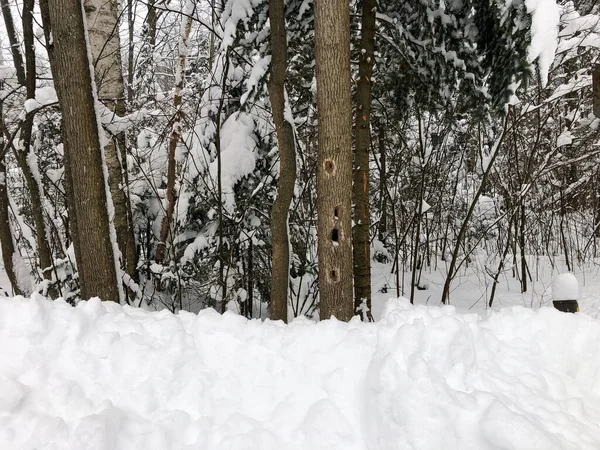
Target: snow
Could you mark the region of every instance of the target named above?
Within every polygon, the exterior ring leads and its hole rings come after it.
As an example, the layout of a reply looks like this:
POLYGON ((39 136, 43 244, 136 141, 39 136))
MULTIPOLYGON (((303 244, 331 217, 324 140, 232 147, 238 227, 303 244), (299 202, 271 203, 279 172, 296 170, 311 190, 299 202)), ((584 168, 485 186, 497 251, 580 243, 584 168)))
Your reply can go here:
POLYGON ((536 310, 514 307, 484 314, 457 314, 453 307, 411 306, 405 299, 389 300, 379 323, 296 320, 292 323, 249 321, 232 313, 221 315, 209 309, 197 315, 189 313, 150 312, 93 299, 74 308, 60 300, 51 302, 34 295, 30 300, 19 297, 0 301, 0 444, 0 449, 53 449, 261 449, 379 449, 600 449, 600 322, 584 314, 566 314, 549 307, 536 310))
POLYGON ((232 45, 237 31, 238 24, 241 22, 245 23, 248 22, 254 13, 254 9, 258 7, 265 0, 228 0, 225 5, 222 15, 223 38, 221 44, 221 50, 225 50, 232 45))
POLYGON ((258 86, 260 82, 268 71, 270 66, 271 56, 269 55, 258 59, 254 64, 249 78, 245 82, 246 87, 246 91, 242 95, 240 99, 240 104, 243 105, 247 102, 246 101, 254 89, 258 86))
POLYGON ((580 16, 579 12, 574 7, 573 3, 570 2, 562 7, 561 27, 563 27, 559 34, 560 40, 557 50, 557 54, 567 52, 577 47, 591 47, 600 48, 600 18, 596 15, 590 15, 580 16))
POLYGON ((567 130, 562 133, 561 133, 557 139, 556 146, 556 147, 560 147, 568 145, 571 145, 573 142, 573 137, 574 137, 570 131, 567 130))
POLYGON ((29 99, 25 100, 24 105, 26 112, 28 113, 39 108, 52 104, 58 104, 58 101, 55 89, 50 86, 44 86, 46 87, 37 88, 35 92, 35 99, 29 99))
POLYGON ((555 0, 525 0, 525 4, 527 11, 531 16, 532 21, 531 26, 531 42, 528 51, 528 60, 530 63, 537 60, 540 74, 540 80, 544 86, 548 80, 548 74, 550 67, 553 62, 558 43, 558 30, 560 18, 560 12, 555 0))
MULTIPOLYGON (((257 144, 253 135, 255 127, 254 121, 251 115, 243 112, 239 112, 230 116, 224 123, 221 130, 221 177, 223 193, 224 207, 229 212, 233 212, 235 202, 234 185, 249 175, 254 171, 256 163, 256 156, 255 151, 257 144)), ((210 164, 210 173, 216 184, 218 179, 218 161, 216 160, 210 164)))
POLYGON ((579 286, 578 281, 574 274, 570 273, 562 273, 555 278, 552 284, 552 298, 554 301, 569 300, 577 300, 579 297, 579 286))

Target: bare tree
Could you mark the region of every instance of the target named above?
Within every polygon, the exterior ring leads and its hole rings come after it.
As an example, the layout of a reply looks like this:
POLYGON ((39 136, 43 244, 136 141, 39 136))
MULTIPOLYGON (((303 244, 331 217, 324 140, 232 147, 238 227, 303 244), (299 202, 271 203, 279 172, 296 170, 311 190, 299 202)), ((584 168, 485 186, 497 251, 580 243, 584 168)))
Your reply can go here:
MULTIPOLYGON (((114 0, 84 0, 84 6, 86 17, 89 44, 94 66, 95 78, 99 99, 115 116, 124 116, 126 111, 123 75, 121 59, 117 5, 114 0)), ((108 171, 110 191, 114 208, 114 215, 112 219, 114 224, 118 246, 121 253, 121 264, 124 271, 131 276, 135 277, 136 267, 136 257, 135 240, 129 210, 129 200, 126 194, 127 155, 125 145, 125 137, 122 133, 107 140, 104 149, 105 159, 108 171)))
POLYGON ((270 315, 270 319, 287 321, 287 313, 290 255, 288 221, 290 205, 293 197, 296 177, 296 156, 294 136, 294 131, 288 115, 286 119, 286 107, 285 84, 287 60, 287 47, 284 4, 284 0, 269 0, 269 15, 271 30, 271 51, 272 55, 269 88, 269 92, 274 123, 276 128, 279 152, 280 172, 277 196, 272 208, 270 225, 272 237, 272 273, 270 315))
POLYGON ((358 85, 356 97, 355 146, 353 195, 355 204, 355 221, 353 239, 354 287, 354 306, 356 314, 362 311, 361 318, 372 321, 371 306, 371 267, 370 244, 370 209, 369 186, 369 152, 371 141, 370 125, 371 113, 371 91, 374 54, 375 25, 377 6, 377 0, 362 0, 362 19, 358 85))
POLYGON ((23 294, 18 281, 18 277, 15 271, 14 260, 14 255, 17 250, 15 245, 9 217, 9 210, 8 187, 6 175, 6 168, 2 157, 0 161, 0 240, 4 269, 10 282, 14 294, 19 295, 23 294))
POLYGON ((175 80, 176 81, 174 94, 173 105, 175 110, 171 125, 171 132, 169 140, 168 153, 167 183, 166 194, 166 211, 161 224, 160 239, 156 249, 155 259, 157 263, 162 264, 166 255, 167 244, 177 197, 175 184, 176 170, 175 152, 180 141, 184 116, 182 109, 182 94, 185 83, 185 69, 187 53, 187 45, 191 31, 192 21, 192 17, 195 10, 195 2, 192 0, 188 0, 186 4, 185 13, 182 18, 180 34, 179 48, 175 80))
POLYGON ((47 14, 52 35, 51 46, 51 66, 57 94, 63 115, 63 132, 66 170, 71 192, 68 196, 70 214, 75 217, 77 239, 74 240, 81 287, 81 298, 86 299, 97 296, 105 300, 120 301, 114 251, 111 241, 107 204, 106 180, 103 169, 103 151, 100 141, 100 132, 95 106, 95 95, 86 40, 83 11, 79 0, 42 0, 47 14))
POLYGON ((350 45, 349 4, 341 0, 319 0, 315 5, 315 36, 318 125, 318 165, 317 174, 318 248, 320 311, 321 318, 326 319, 333 315, 340 320, 348 321, 353 315, 353 290, 351 210, 352 176, 352 117, 350 71, 350 45))

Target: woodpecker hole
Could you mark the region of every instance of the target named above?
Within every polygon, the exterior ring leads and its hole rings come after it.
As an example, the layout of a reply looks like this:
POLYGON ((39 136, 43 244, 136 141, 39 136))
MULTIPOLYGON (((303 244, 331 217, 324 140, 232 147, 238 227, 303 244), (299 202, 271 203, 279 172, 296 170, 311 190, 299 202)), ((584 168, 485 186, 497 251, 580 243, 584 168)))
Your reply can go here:
POLYGON ((333 269, 330 272, 330 278, 331 282, 338 282, 339 280, 338 274, 337 270, 333 269))
POLYGON ((339 219, 339 207, 335 207, 334 210, 334 218, 335 220, 339 219))
POLYGON ((332 231, 331 235, 331 239, 334 244, 339 244, 339 234, 337 228, 334 228, 332 231))
POLYGON ((328 159, 328 160, 325 161, 325 168, 326 172, 330 174, 334 172, 335 166, 334 162, 333 161, 328 159))

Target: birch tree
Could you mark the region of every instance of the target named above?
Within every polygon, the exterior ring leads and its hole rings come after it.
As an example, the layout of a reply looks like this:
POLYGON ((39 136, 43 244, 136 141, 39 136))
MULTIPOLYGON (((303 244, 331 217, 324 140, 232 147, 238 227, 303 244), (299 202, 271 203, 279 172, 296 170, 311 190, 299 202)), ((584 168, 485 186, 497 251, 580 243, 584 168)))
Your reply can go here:
POLYGON ((181 23, 177 63, 175 77, 175 87, 173 99, 174 112, 171 124, 171 132, 169 137, 167 171, 166 203, 165 214, 162 220, 160 231, 160 239, 156 249, 155 259, 160 265, 164 261, 166 254, 167 244, 177 197, 175 182, 176 182, 176 166, 175 155, 177 147, 180 142, 182 130, 182 123, 184 119, 184 114, 182 108, 182 94, 185 83, 185 70, 188 42, 191 30, 192 20, 196 5, 194 0, 188 0, 186 3, 181 23))
MULTIPOLYGON (((94 65, 94 73, 99 99, 114 116, 121 117, 126 114, 123 75, 121 59, 117 5, 114 0, 84 0, 84 6, 86 17, 89 45, 94 65)), ((118 245, 121 255, 121 264, 124 271, 131 276, 135 276, 136 268, 136 250, 128 196, 126 195, 127 179, 127 157, 125 135, 121 133, 108 139, 104 148, 105 159, 109 176, 109 183, 114 211, 112 219, 114 224, 118 245)))

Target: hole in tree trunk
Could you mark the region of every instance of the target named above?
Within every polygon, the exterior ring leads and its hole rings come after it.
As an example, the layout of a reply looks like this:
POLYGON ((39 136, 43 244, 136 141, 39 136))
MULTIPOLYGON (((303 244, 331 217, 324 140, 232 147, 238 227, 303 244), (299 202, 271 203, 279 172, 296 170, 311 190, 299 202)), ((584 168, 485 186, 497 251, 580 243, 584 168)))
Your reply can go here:
POLYGON ((335 169, 335 165, 333 161, 328 159, 328 160, 325 161, 325 168, 326 172, 330 174, 333 173, 334 169, 335 169))
POLYGON ((335 245, 339 245, 339 234, 337 229, 335 227, 332 231, 331 235, 331 239, 334 244, 335 245))
POLYGON ((335 207, 334 210, 334 219, 338 219, 339 217, 339 207, 335 207))
POLYGON ((330 278, 331 282, 337 282, 338 280, 338 272, 334 269, 333 268, 330 272, 330 278))

